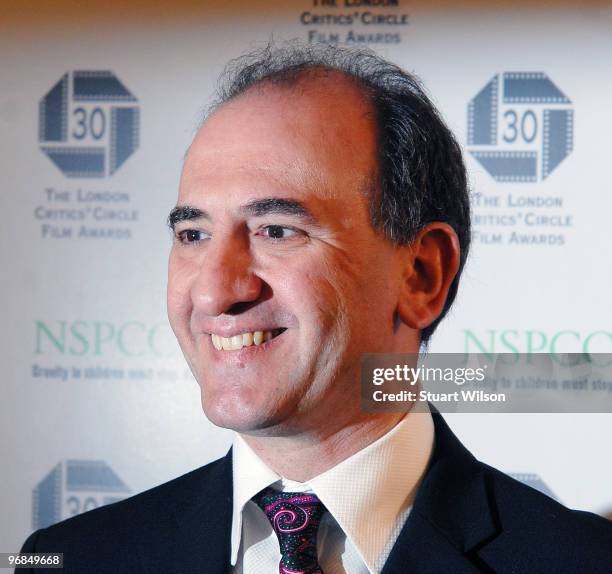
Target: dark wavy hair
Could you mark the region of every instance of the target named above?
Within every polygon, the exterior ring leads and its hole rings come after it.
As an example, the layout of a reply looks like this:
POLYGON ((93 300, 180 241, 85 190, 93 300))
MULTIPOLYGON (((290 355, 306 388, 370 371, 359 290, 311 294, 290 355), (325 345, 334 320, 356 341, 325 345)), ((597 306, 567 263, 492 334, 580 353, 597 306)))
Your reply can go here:
POLYGON ((370 216, 373 227, 392 242, 407 245, 426 224, 437 221, 449 223, 458 235, 461 250, 459 270, 450 287, 444 307, 439 316, 421 332, 421 342, 426 344, 440 322, 448 312, 456 296, 460 277, 468 254, 471 233, 469 193, 466 172, 460 147, 416 77, 384 59, 369 49, 355 49, 323 44, 304 44, 298 41, 277 45, 270 43, 265 47, 241 56, 229 62, 219 80, 216 99, 206 115, 224 103, 242 94, 254 86, 266 84, 291 85, 307 80, 310 73, 317 70, 338 71, 353 79, 373 106, 378 138, 378 171, 376 180, 379 188, 370 197, 370 216))

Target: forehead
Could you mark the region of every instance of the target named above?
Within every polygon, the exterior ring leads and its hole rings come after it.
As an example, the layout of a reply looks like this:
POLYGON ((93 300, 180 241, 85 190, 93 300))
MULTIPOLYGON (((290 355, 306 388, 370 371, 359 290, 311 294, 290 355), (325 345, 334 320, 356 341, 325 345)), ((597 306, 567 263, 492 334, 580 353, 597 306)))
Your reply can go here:
POLYGON ((354 195, 370 185, 376 169, 376 141, 373 111, 362 90, 340 73, 330 73, 286 86, 272 85, 257 86, 217 109, 202 125, 189 149, 182 174, 179 203, 185 203, 204 198, 213 200, 223 191, 223 201, 254 199, 258 196, 280 193, 286 196, 315 195, 321 199, 354 200, 354 195))

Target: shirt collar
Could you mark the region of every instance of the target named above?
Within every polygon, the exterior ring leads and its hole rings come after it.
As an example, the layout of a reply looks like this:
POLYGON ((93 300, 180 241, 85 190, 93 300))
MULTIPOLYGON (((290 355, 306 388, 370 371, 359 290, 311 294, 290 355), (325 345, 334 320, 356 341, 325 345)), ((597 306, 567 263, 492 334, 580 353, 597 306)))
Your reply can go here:
MULTIPOLYGON (((391 539, 396 536, 401 525, 398 521, 404 518, 413 501, 428 464, 433 449, 434 431, 433 421, 429 412, 411 412, 394 427, 380 438, 327 471, 308 481, 307 486, 318 496, 359 552, 370 571, 381 570, 380 558, 391 539)), ((282 479, 257 456, 240 435, 235 434, 233 453, 233 486, 234 490, 231 547, 232 564, 236 564, 241 538, 243 508, 250 499, 264 488, 282 479)))
POLYGON ((281 478, 278 474, 266 465, 238 433, 235 433, 232 450, 233 462, 233 507, 231 541, 231 565, 236 564, 241 539, 242 525, 242 512, 244 507, 257 493, 281 478))

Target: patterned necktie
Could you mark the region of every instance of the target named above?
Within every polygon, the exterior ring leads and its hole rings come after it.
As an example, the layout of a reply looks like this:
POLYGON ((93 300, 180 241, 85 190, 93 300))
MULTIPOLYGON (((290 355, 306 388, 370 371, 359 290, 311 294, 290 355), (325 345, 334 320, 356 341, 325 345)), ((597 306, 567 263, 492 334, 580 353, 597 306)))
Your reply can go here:
POLYGON ((318 563, 316 544, 318 529, 321 518, 326 509, 316 495, 305 493, 278 492, 268 487, 255 496, 253 500, 265 513, 279 539, 281 558, 279 565, 279 574, 324 574, 318 563))

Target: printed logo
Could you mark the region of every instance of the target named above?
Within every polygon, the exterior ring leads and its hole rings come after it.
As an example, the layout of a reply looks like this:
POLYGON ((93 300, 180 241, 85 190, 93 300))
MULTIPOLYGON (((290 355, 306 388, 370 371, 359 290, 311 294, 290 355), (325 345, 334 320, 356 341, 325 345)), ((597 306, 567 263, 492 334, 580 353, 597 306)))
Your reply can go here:
POLYGON ((607 354, 612 353, 612 331, 607 330, 581 331, 570 329, 549 332, 536 329, 519 330, 515 329, 464 329, 464 353, 481 353, 489 355, 493 353, 549 353, 554 355, 564 352, 583 353, 588 355, 600 353, 607 354))
POLYGON ((102 461, 67 460, 58 464, 33 490, 32 497, 32 525, 34 529, 44 528, 62 520, 89 510, 124 499, 130 494, 130 490, 106 463, 102 461))
POLYGON ((66 177, 100 178, 114 174, 139 146, 139 107, 132 105, 138 100, 111 71, 73 71, 64 75, 41 100, 39 106, 39 140, 42 150, 66 177))
POLYGON ((496 74, 468 104, 468 119, 467 142, 470 153, 497 182, 536 182, 546 179, 563 160, 573 151, 573 111, 569 106, 571 101, 543 72, 506 72, 501 77, 496 74))

